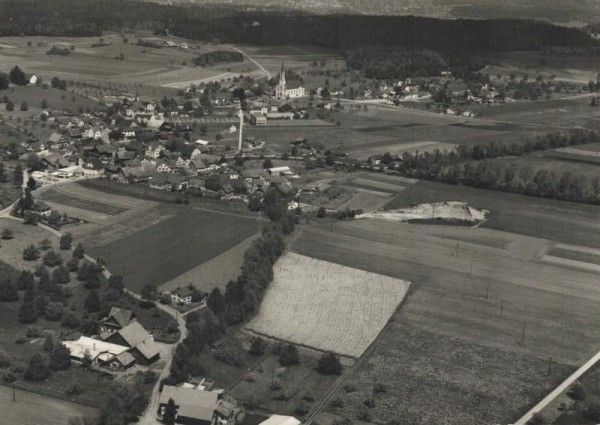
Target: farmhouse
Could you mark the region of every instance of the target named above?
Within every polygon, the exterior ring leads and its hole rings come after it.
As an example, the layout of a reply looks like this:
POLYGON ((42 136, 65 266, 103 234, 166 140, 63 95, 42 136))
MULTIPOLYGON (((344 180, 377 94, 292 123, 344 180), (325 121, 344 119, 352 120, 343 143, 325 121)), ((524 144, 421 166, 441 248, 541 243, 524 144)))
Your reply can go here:
POLYGON ((119 330, 104 336, 104 341, 115 344, 125 346, 131 348, 130 352, 139 364, 147 365, 159 359, 159 351, 155 345, 152 337, 138 321, 133 321, 119 330))
POLYGON ((158 418, 162 419, 166 406, 170 399, 174 401, 177 411, 175 423, 189 425, 209 425, 214 424, 219 417, 217 410, 219 402, 218 394, 215 392, 165 385, 160 395, 159 403, 158 418))

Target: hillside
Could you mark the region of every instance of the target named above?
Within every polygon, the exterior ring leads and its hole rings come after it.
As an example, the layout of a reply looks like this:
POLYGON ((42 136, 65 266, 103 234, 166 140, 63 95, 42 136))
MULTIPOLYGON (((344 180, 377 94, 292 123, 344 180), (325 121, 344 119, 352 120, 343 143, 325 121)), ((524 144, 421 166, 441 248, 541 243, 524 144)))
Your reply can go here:
POLYGON ((420 16, 442 18, 471 18, 480 19, 503 18, 541 19, 565 25, 574 25, 579 26, 600 21, 600 3, 595 0, 580 0, 576 2, 570 2, 567 6, 563 0, 532 0, 525 2, 518 0, 507 0, 502 2, 486 0, 371 0, 367 2, 363 0, 144 0, 162 4, 177 5, 229 5, 244 10, 262 10, 275 9, 292 10, 323 14, 340 13, 351 13, 374 15, 420 16))

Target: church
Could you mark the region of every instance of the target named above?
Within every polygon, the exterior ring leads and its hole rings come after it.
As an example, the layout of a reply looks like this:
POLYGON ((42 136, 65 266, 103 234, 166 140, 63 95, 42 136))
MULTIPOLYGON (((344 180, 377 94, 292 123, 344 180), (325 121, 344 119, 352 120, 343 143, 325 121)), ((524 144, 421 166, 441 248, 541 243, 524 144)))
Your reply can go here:
POLYGON ((279 82, 276 88, 275 93, 276 99, 282 100, 301 97, 305 95, 305 88, 300 86, 296 88, 288 88, 286 82, 284 65, 282 63, 279 82))

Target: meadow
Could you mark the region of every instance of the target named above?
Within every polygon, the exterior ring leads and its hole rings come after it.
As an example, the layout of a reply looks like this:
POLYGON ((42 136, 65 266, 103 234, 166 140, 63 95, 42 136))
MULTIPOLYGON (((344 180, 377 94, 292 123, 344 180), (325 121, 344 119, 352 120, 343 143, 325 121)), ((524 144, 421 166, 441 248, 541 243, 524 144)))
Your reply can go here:
MULTIPOLYGON (((374 351, 351 379, 358 387, 361 382, 381 382, 388 388, 387 393, 374 396, 376 408, 368 411, 376 423, 384 423, 399 413, 421 420, 413 423, 509 423, 540 399, 575 368, 597 351, 597 315, 593 314, 600 302, 600 290, 596 285, 597 275, 586 270, 542 262, 545 252, 554 246, 554 242, 483 228, 399 224, 377 220, 355 220, 304 228, 290 249, 294 252, 334 263, 408 280, 413 283, 413 289, 401 309, 394 315, 389 330, 383 332, 374 343, 374 351)), ((336 393, 344 402, 341 413, 359 414, 364 408, 362 400, 372 397, 371 388, 361 388, 357 394, 336 393)), ((340 413, 340 409, 330 405, 331 412, 340 413)))

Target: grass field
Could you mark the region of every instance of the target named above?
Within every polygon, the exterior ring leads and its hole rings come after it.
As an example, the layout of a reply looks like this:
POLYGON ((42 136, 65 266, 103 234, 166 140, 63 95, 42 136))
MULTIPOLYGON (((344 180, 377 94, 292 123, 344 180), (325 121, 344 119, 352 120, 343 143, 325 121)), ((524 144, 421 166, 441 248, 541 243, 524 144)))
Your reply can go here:
POLYGON ((90 255, 104 259, 111 272, 122 274, 127 287, 137 292, 147 283, 161 285, 236 245, 257 231, 256 221, 240 217, 208 212, 187 207, 165 207, 171 216, 156 223, 102 246, 89 250, 90 255))
POLYGON ((103 214, 110 215, 116 215, 127 211, 127 209, 113 203, 98 202, 90 199, 85 199, 74 196, 59 190, 52 189, 45 191, 41 197, 42 199, 56 204, 60 204, 80 209, 89 210, 103 214))
MULTIPOLYGON (((385 332, 375 341, 375 351, 354 377, 359 382, 373 382, 374 376, 389 388, 371 412, 374 422, 383 423, 401 412, 423 418, 423 424, 508 423, 524 412, 570 372, 598 350, 600 318, 594 314, 600 304, 600 290, 595 273, 544 262, 541 257, 555 245, 551 241, 483 228, 396 224, 373 220, 356 221, 304 228, 291 247, 292 251, 334 263, 409 280, 413 283, 413 290, 400 311, 395 315, 389 332, 385 332), (552 357, 551 372, 547 377, 548 357, 552 357)), ((361 389, 358 396, 348 396, 345 410, 356 413, 371 390, 361 389)))
POLYGON ((6 386, 0 386, 0 403, 2 406, 2 419, 3 423, 14 425, 63 425, 69 422, 73 418, 95 418, 98 413, 95 409, 72 403, 55 399, 48 397, 25 391, 19 390, 15 391, 15 400, 13 403, 13 389, 6 386))
POLYGON ((345 356, 358 357, 376 337, 405 296, 409 287, 408 282, 330 263, 291 253, 288 253, 275 264, 274 279, 256 317, 246 327, 253 332, 319 350, 334 352, 345 356), (280 320, 286 316, 291 318, 288 320, 280 320))

